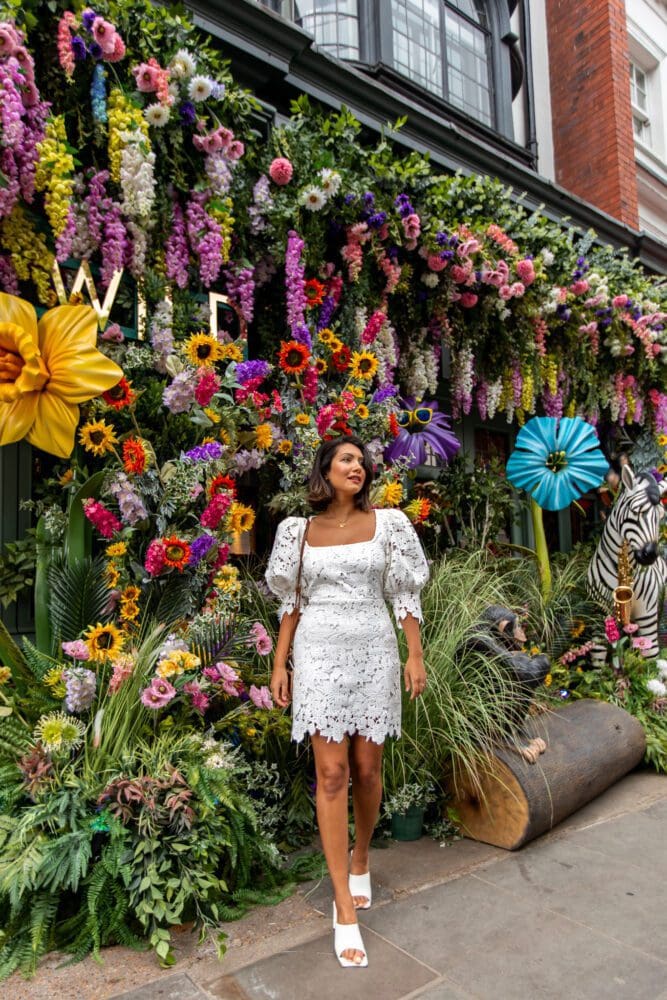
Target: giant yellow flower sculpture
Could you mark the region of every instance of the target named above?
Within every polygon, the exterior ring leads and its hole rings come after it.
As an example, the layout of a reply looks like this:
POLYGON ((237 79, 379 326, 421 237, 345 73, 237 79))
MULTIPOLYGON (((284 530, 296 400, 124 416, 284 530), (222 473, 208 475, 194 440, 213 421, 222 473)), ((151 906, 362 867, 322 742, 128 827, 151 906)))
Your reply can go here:
POLYGON ((92 307, 65 305, 48 310, 38 321, 33 305, 15 296, 0 292, 0 446, 16 442, 24 438, 33 445, 59 457, 68 458, 74 448, 74 437, 79 418, 79 405, 116 385, 123 375, 122 369, 96 349, 97 320, 92 307))

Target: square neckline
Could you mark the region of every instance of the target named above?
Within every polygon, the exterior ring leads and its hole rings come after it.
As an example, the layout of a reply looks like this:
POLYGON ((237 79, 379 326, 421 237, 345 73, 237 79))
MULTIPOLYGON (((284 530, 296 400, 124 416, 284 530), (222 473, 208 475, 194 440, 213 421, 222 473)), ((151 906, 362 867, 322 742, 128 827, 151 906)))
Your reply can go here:
POLYGON ((318 549, 326 549, 344 547, 356 545, 368 544, 375 541, 378 535, 380 518, 378 516, 378 512, 377 508, 374 508, 373 512, 375 516, 375 528, 372 537, 369 539, 356 542, 336 543, 325 545, 311 545, 306 538, 305 543, 305 547, 315 550, 318 549))

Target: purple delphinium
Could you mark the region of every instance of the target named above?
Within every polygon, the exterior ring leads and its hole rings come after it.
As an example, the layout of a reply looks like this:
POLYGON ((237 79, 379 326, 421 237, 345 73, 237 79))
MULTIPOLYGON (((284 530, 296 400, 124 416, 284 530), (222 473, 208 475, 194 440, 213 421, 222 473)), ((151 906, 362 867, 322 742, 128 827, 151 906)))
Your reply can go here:
POLYGON ((189 463, 209 462, 221 458, 224 452, 224 447, 219 441, 212 441, 195 447, 191 449, 183 454, 183 460, 189 463))
POLYGON ((86 58, 88 53, 85 41, 80 36, 76 35, 71 38, 71 48, 76 61, 84 61, 86 58))
POLYGON ((109 491, 114 497, 118 503, 121 517, 126 524, 133 526, 149 516, 139 495, 133 487, 128 477, 124 472, 120 471, 109 485, 109 491))
POLYGON ((179 112, 180 118, 183 125, 191 125, 195 123, 196 117, 196 112, 194 104, 189 101, 185 101, 180 107, 179 112))
POLYGON ((189 565, 193 566, 197 566, 201 560, 205 557, 215 542, 214 536, 204 534, 193 540, 190 544, 190 552, 189 565))
POLYGON ((294 230, 289 230, 285 258, 285 274, 287 322, 291 329, 293 335, 296 327, 304 324, 304 314, 307 303, 307 299, 305 291, 305 267, 301 260, 304 242, 294 230))
POLYGON ((317 331, 321 330, 329 326, 331 320, 336 307, 335 299, 331 296, 326 296, 323 301, 320 310, 319 317, 317 323, 317 331))
POLYGON ((243 449, 236 453, 233 460, 235 469, 239 475, 251 470, 260 468, 264 461, 264 454, 258 449, 247 450, 243 449))
POLYGON ((88 8, 82 12, 82 21, 85 28, 89 31, 91 31, 94 22, 97 16, 96 12, 90 8, 88 8))
POLYGON ((379 388, 375 391, 371 399, 372 403, 380 404, 388 399, 393 398, 398 394, 398 387, 394 385, 387 385, 379 388))
POLYGON ((236 363, 235 372, 236 380, 242 385, 254 379, 267 377, 271 370, 271 366, 267 361, 256 359, 236 363))

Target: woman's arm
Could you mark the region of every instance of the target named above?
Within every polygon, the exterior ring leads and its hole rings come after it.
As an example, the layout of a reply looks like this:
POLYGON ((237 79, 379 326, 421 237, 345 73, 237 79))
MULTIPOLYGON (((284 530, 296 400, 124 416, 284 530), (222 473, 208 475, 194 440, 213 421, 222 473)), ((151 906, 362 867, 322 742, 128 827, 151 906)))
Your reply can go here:
POLYGON ((285 613, 281 620, 274 655, 273 668, 270 683, 270 689, 274 702, 280 707, 285 707, 290 703, 291 695, 289 677, 287 669, 287 663, 294 632, 299 616, 299 610, 289 613, 285 613))
POLYGON ((419 621, 409 612, 401 621, 408 647, 408 655, 404 670, 405 690, 411 692, 409 700, 413 700, 424 691, 426 684, 426 675, 424 663, 419 621))

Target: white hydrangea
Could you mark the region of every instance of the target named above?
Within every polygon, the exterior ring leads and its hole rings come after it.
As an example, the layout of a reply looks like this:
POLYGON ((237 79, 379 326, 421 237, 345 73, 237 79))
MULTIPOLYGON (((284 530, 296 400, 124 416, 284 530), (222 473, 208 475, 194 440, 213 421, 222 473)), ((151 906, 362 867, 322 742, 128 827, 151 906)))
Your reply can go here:
POLYGON ((554 253, 545 247, 540 250, 540 256, 541 256, 545 266, 548 267, 554 262, 554 253))
POLYGON ((662 681, 656 678, 654 678, 647 681, 646 684, 648 690, 657 697, 662 697, 667 695, 667 685, 662 681))

